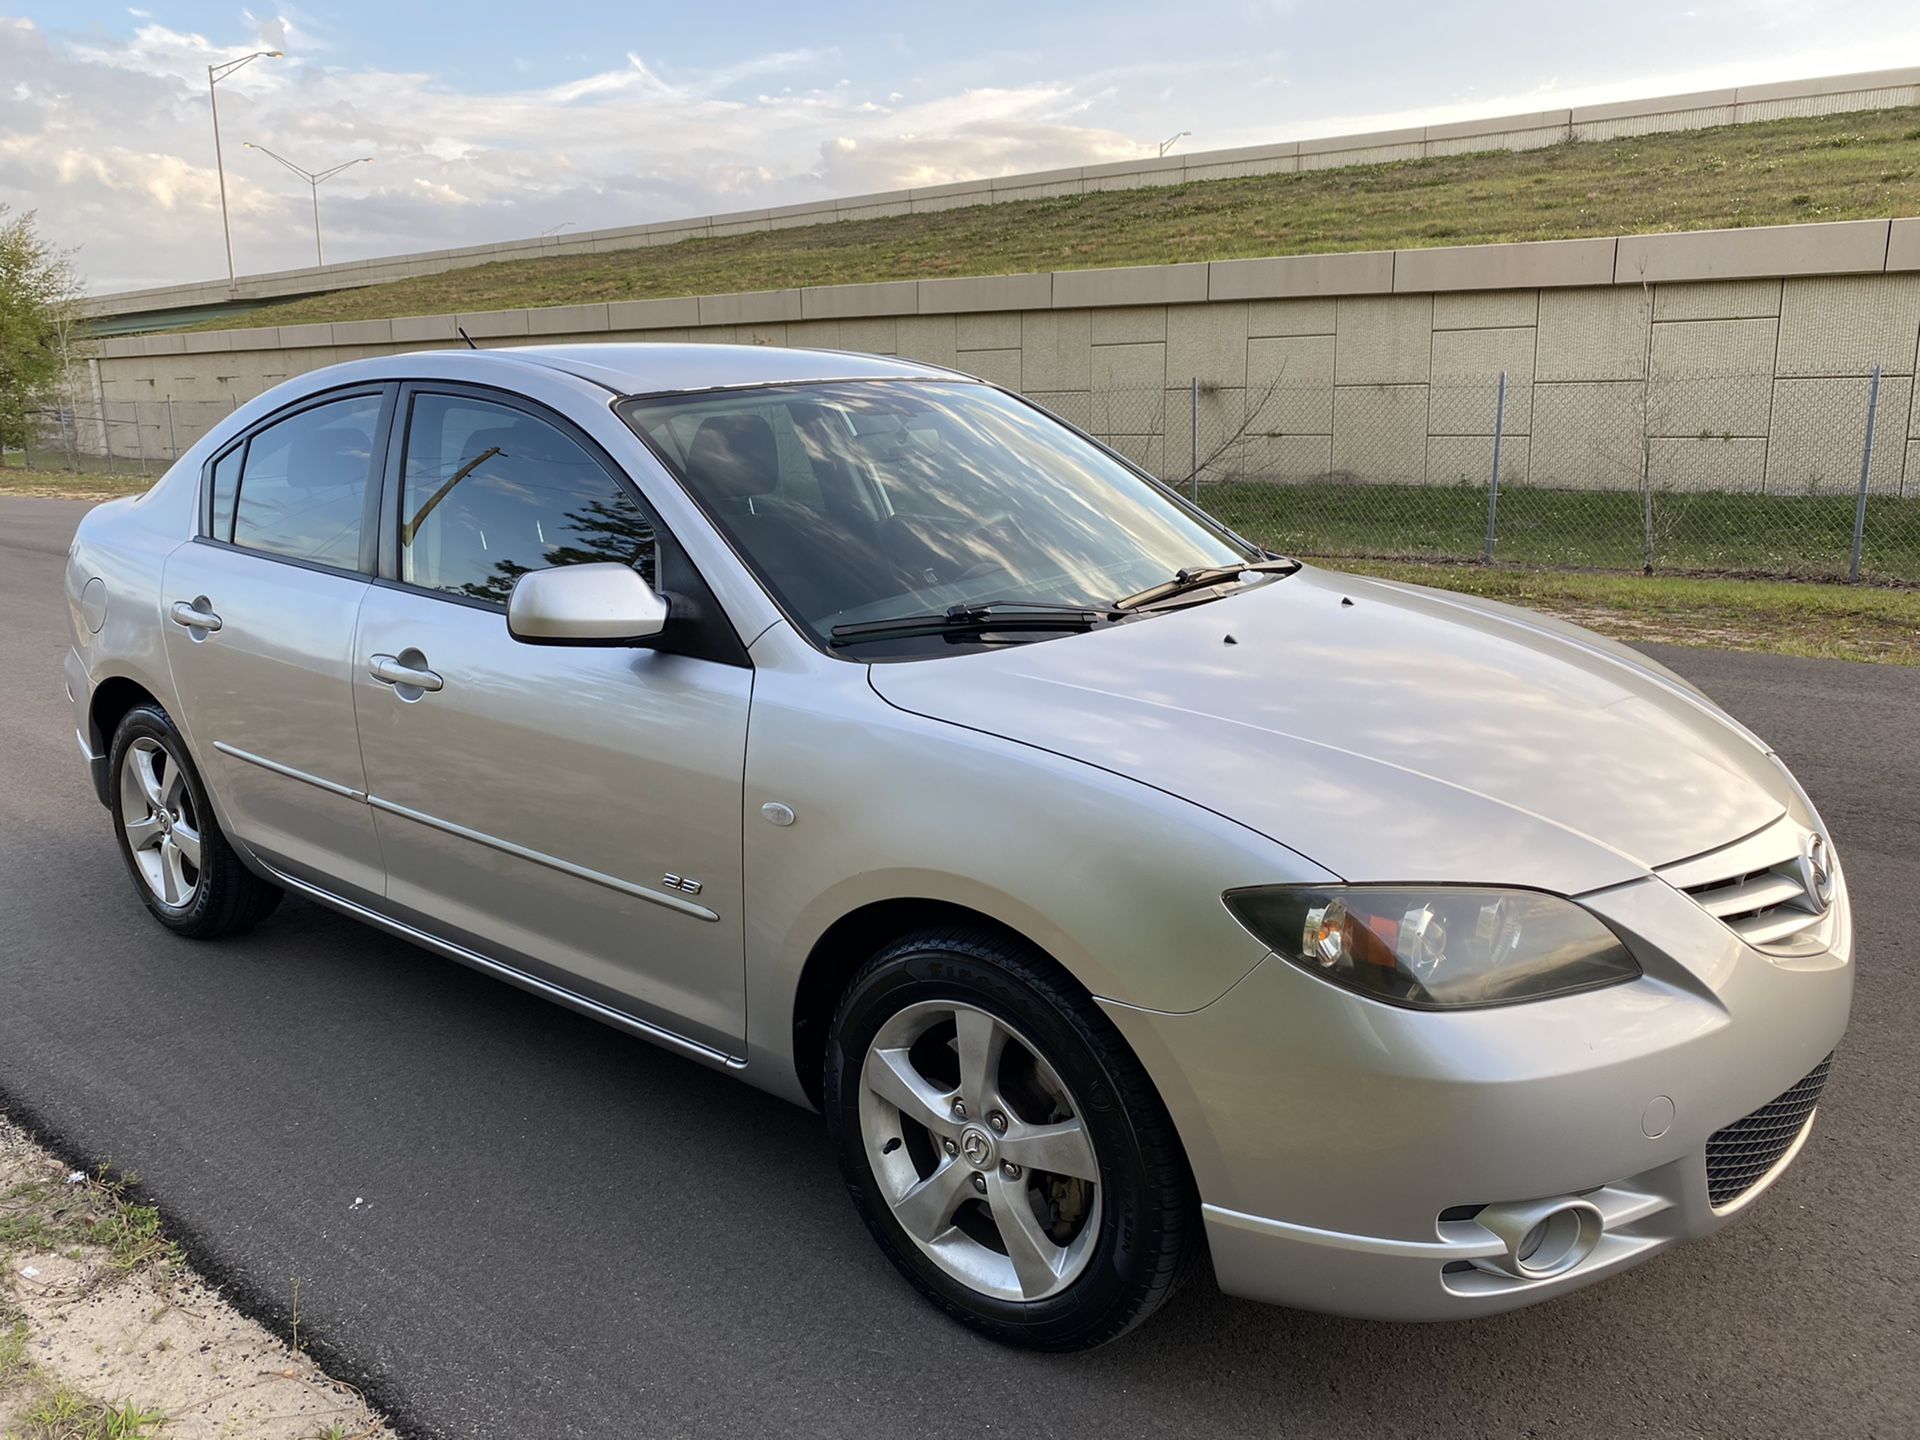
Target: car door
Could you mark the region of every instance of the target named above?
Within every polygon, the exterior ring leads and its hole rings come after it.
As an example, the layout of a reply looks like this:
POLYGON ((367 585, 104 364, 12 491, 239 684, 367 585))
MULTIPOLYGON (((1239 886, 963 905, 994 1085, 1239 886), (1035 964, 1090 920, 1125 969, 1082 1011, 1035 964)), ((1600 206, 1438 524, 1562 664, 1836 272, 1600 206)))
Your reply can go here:
POLYGON ((277 868, 342 894, 378 897, 385 879, 354 727, 355 624, 376 555, 380 478, 395 387, 375 385, 313 398, 253 429, 209 463, 197 536, 168 556, 163 573, 163 631, 183 728, 234 834, 277 868))
POLYGON ((404 387, 392 450, 383 574, 361 607, 356 645, 358 734, 387 875, 387 908, 486 956, 711 1048, 736 1056, 745 1029, 740 810, 751 672, 739 647, 709 647, 688 619, 676 645, 549 647, 518 643, 508 634, 504 602, 520 573, 563 564, 617 559, 680 594, 683 617, 698 579, 607 456, 559 417, 497 392, 420 384, 404 387))

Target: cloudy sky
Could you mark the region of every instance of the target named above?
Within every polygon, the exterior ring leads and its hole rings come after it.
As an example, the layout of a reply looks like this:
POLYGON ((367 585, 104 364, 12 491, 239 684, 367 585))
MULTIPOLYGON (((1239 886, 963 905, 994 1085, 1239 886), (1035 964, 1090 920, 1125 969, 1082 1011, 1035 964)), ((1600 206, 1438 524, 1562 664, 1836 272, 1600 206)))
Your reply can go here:
POLYGON ((555 226, 585 229, 1151 153, 1177 130, 1194 150, 1805 75, 1920 64, 1920 7, 1911 0, 1613 0, 1608 4, 1283 0, 1051 0, 947 6, 740 1, 577 7, 477 0, 455 6, 308 0, 298 9, 148 0, 149 7, 18 2, 0 21, 0 204, 34 210, 58 242, 81 247, 80 265, 95 292, 211 277, 224 270, 205 66, 263 48, 287 52, 233 74, 219 88, 235 246, 242 273, 313 262, 308 188, 242 141, 255 141, 315 171, 362 154, 372 156, 320 190, 329 261, 534 235, 555 226))

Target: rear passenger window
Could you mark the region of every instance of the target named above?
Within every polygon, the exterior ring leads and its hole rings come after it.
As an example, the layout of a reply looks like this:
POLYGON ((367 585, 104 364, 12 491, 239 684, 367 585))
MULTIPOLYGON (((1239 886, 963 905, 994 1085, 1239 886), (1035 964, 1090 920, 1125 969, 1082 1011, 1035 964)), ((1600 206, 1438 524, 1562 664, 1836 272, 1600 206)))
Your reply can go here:
POLYGON ((408 583, 468 598, 504 604, 518 576, 530 571, 577 563, 614 562, 630 566, 655 585, 656 542, 653 524, 636 502, 584 448, 556 427, 523 411, 473 398, 422 393, 413 400, 408 430, 399 532, 401 578, 408 583))
MULTIPOLYGON (((246 447, 230 538, 234 545, 347 569, 358 568, 373 458, 373 442, 383 402, 378 395, 341 400, 311 408, 254 433, 246 447)), ((220 523, 219 474, 215 471, 215 526, 220 523)))

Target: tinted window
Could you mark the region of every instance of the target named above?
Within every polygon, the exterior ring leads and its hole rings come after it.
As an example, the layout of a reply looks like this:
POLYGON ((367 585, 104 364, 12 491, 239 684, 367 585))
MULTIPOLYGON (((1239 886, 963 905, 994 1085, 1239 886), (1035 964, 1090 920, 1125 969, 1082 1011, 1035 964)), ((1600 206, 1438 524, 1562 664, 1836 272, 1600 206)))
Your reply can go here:
POLYGON ((567 564, 611 561, 630 565, 654 585, 656 540, 650 519, 589 453, 554 426, 520 410, 465 397, 421 394, 413 402, 408 432, 400 525, 400 577, 411 584, 503 604, 519 574, 567 564))
MULTIPOLYGON (((1104 451, 1039 411, 988 386, 958 382, 832 382, 631 400, 619 412, 655 447, 793 616, 824 642, 837 624, 941 612, 954 605, 989 602, 1097 607, 1173 577, 1176 571, 1249 559, 1246 549, 1104 451)), ((947 648, 937 639, 924 643, 929 654, 947 648)))
MULTIPOLYGON (((363 396, 316 406, 256 432, 247 444, 231 536, 233 543, 257 550, 351 569, 358 567, 368 488, 373 468, 373 442, 383 402, 379 396, 363 396)), ((218 476, 216 472, 216 526, 218 522, 218 476)))
POLYGON ((241 444, 230 450, 214 464, 212 474, 210 535, 216 539, 231 541, 233 532, 234 512, 240 469, 245 447, 241 444))

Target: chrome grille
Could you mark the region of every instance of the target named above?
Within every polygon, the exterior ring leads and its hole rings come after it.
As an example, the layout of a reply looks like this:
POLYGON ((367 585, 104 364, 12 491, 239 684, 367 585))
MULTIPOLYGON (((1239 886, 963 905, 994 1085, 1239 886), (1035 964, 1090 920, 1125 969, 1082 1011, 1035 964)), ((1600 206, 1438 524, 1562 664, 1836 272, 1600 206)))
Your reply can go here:
POLYGON ((1719 1209, 1731 1204, 1771 1171, 1804 1130, 1820 1097, 1834 1057, 1830 1054, 1812 1072, 1785 1093, 1744 1118, 1712 1134, 1705 1149, 1710 1204, 1719 1209))
POLYGON ((1826 912, 1808 891, 1801 862, 1808 831, 1787 817, 1782 818, 1757 834, 1708 854, 1661 868, 1658 873, 1682 890, 1751 945, 1768 949, 1790 949, 1818 938, 1808 933, 1818 927, 1826 912))

